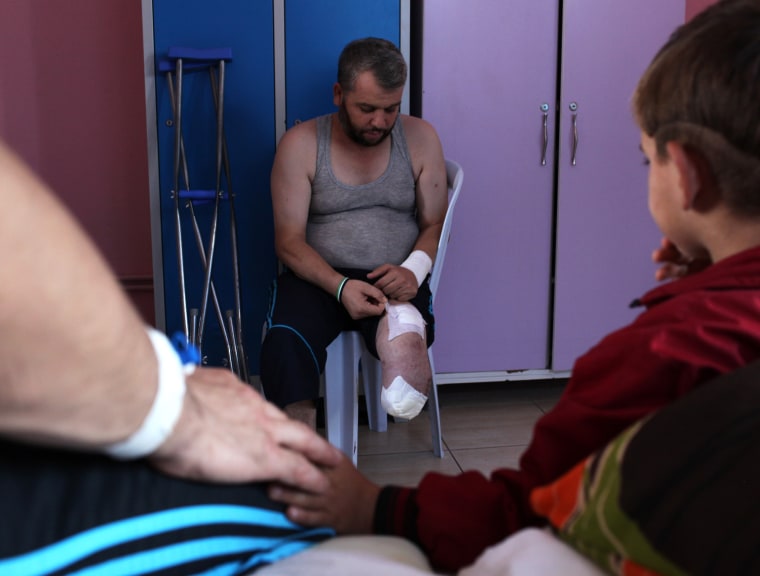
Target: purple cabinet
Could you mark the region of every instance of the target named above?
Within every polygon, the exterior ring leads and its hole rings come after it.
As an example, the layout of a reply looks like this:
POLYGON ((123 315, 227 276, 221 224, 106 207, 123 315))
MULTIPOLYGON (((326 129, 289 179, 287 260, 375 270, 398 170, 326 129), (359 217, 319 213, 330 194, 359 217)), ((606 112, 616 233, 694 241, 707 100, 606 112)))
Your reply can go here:
POLYGON ((627 308, 630 301, 654 283, 650 253, 659 241, 659 233, 646 212, 646 172, 639 149, 639 134, 631 115, 630 98, 638 77, 674 27, 684 21, 684 0, 638 0, 632 3, 605 0, 565 0, 561 9, 557 0, 477 0, 477 11, 471 1, 439 0, 425 4, 423 39, 423 116, 438 128, 447 157, 457 160, 465 170, 465 183, 455 218, 446 264, 436 301, 437 333, 435 352, 437 373, 451 373, 450 382, 473 380, 473 373, 498 374, 512 371, 569 370, 574 359, 609 331, 629 321, 635 313, 627 308))
POLYGON ((463 194, 458 204, 445 266, 436 299, 437 322, 436 365, 437 372, 476 372, 518 368, 543 368, 546 364, 550 300, 554 120, 552 116, 546 166, 539 161, 543 152, 542 103, 555 107, 558 10, 555 2, 478 0, 478 8, 460 0, 439 0, 425 4, 423 39, 423 116, 437 126, 446 156, 459 162, 466 173, 463 194))

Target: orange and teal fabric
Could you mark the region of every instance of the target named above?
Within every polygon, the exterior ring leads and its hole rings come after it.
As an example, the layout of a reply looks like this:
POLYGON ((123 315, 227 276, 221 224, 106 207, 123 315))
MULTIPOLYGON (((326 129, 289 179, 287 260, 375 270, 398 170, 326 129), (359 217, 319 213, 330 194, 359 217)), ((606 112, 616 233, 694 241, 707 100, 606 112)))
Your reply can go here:
POLYGON ((619 436, 603 450, 580 463, 558 481, 545 487, 535 489, 530 496, 534 510, 548 518, 553 526, 559 528, 561 537, 580 552, 611 573, 627 576, 680 576, 686 574, 656 551, 636 525, 618 505, 622 479, 619 466, 629 442, 642 424, 637 424, 619 436))
POLYGON ((720 377, 630 427, 603 448, 581 462, 553 483, 534 489, 531 494, 531 504, 535 512, 546 518, 563 540, 611 574, 626 576, 721 574, 760 574, 760 390, 760 363, 754 363, 732 374, 720 377))

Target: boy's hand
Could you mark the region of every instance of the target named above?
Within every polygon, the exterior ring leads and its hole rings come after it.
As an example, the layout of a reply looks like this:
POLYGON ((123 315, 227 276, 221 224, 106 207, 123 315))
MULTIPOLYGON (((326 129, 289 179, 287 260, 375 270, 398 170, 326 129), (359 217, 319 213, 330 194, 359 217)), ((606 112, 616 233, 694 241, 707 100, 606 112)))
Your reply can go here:
POLYGON ((343 534, 370 534, 372 530, 376 502, 381 488, 371 482, 356 469, 351 461, 344 457, 338 465, 323 470, 328 479, 328 486, 326 490, 309 492, 281 484, 272 485, 269 490, 270 499, 287 504, 287 515, 293 522, 307 526, 329 526, 343 534))
POLYGON ((690 259, 683 255, 677 247, 667 238, 663 238, 659 247, 652 252, 652 259, 654 263, 662 264, 655 273, 655 279, 658 281, 677 279, 699 271, 704 269, 711 264, 708 260, 700 260, 690 259))

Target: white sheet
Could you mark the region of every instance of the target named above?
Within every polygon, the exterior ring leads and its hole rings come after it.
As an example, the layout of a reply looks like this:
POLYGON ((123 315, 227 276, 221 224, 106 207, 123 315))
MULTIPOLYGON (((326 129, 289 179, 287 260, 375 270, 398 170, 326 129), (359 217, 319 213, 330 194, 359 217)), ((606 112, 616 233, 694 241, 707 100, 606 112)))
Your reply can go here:
MULTIPOLYGON (((409 542, 400 538, 381 536, 365 536, 361 537, 338 537, 327 541, 257 572, 255 576, 423 576, 433 574, 427 560, 420 550, 409 542)), ((485 551, 475 563, 459 572, 457 576, 605 576, 603 572, 587 559, 546 531, 532 528, 521 531, 485 551)))
POLYGON ((534 528, 528 528, 516 533, 499 544, 487 549, 473 565, 460 571, 458 576, 549 576, 553 575, 570 576, 602 576, 606 575, 596 565, 547 531, 534 528))

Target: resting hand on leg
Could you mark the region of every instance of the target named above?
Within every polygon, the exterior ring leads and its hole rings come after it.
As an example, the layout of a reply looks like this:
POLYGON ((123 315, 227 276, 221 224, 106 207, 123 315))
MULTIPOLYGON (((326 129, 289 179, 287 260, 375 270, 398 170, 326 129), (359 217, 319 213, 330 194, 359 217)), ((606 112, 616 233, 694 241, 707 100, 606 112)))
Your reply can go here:
POLYGON ((182 414, 173 432, 150 458, 154 465, 166 473, 177 476, 212 482, 248 482, 262 480, 278 480, 303 490, 316 491, 324 490, 328 483, 322 469, 338 464, 341 457, 340 452, 303 424, 293 421, 249 386, 239 381, 228 369, 197 368, 187 379, 187 387, 182 414))

